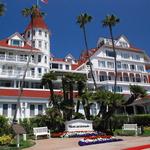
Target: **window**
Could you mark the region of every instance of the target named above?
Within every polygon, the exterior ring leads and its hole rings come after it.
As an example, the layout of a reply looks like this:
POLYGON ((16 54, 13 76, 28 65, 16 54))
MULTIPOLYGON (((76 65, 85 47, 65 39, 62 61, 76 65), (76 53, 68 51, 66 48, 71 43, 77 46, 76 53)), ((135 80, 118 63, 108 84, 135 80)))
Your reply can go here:
POLYGON ((34 62, 35 59, 33 58, 35 58, 33 54, 31 57, 31 60, 30 61, 34 62))
POLYGON ((38 105, 38 114, 43 114, 43 105, 38 105))
POLYGON ((41 55, 38 55, 38 62, 41 62, 41 55))
POLYGON ((144 66, 137 66, 137 70, 140 71, 144 71, 144 66))
POLYGON ((22 41, 20 40, 11 40, 11 45, 16 46, 21 46, 22 45, 22 41))
POLYGON ((38 47, 41 48, 42 46, 42 41, 39 41, 38 43, 38 47))
POLYGON ((121 69, 121 62, 117 62, 117 68, 120 69, 121 69))
POLYGON ((7 117, 8 115, 8 104, 3 104, 3 115, 7 117))
POLYGON ((125 42, 119 42, 120 46, 123 47, 128 47, 128 44, 125 42))
POLYGON ((47 65, 47 57, 45 55, 45 62, 47 65))
POLYGON ((107 80, 107 76, 105 75, 100 75, 100 81, 106 81, 107 80))
POLYGON ((31 76, 34 76, 35 74, 35 68, 31 68, 31 76))
POLYGON ((47 42, 45 42, 45 49, 47 49, 47 42))
MULTIPOLYGON (((116 92, 122 92, 123 91, 121 86, 116 86, 116 92)), ((114 87, 113 85, 112 90, 114 93, 114 87)))
POLYGON ((39 35, 41 36, 42 35, 42 31, 40 29, 39 31, 39 35))
POLYGON ((129 54, 127 53, 121 53, 121 57, 125 59, 128 59, 129 58, 129 54))
POLYGON ((33 36, 35 36, 35 30, 33 30, 33 36))
POLYGON ((114 68, 114 63, 112 62, 107 62, 107 67, 110 68, 114 68))
POLYGON ((47 73, 47 69, 44 69, 44 72, 47 73))
POLYGON ((54 69, 58 69, 58 64, 54 63, 52 63, 52 68, 54 69))
POLYGON ((128 64, 122 64, 122 68, 126 70, 128 70, 129 66, 128 68, 128 64))
POLYGON ((138 55, 132 55, 132 59, 135 60, 140 60, 140 56, 138 55))
POLYGON ((135 70, 135 68, 136 70, 135 65, 130 65, 130 69, 132 70, 135 70))
POLYGON ((106 50, 106 56, 110 57, 114 57, 114 52, 112 51, 106 50))
POLYGON ((32 47, 36 48, 35 47, 35 41, 32 41, 32 47))
POLYGON ((105 68, 106 66, 106 65, 105 61, 98 61, 98 66, 101 67, 105 68))
POLYGON ((15 114, 16 108, 16 104, 12 104, 11 107, 11 116, 14 116, 15 114))
POLYGON ((27 36, 29 39, 30 37, 30 31, 28 31, 27 36))
POLYGON ((38 68, 38 73, 40 74, 42 72, 41 68, 38 68))
POLYGON ((129 82, 129 77, 127 76, 125 76, 123 77, 124 81, 129 82))
POLYGON ((60 69, 63 69, 63 65, 61 63, 59 66, 60 69))
POLYGON ((47 32, 45 32, 45 37, 47 37, 47 32))
POLYGON ((35 114, 35 105, 31 104, 30 107, 30 116, 34 116, 35 114))
POLYGON ((67 71, 68 69, 69 71, 69 65, 65 65, 67 71))

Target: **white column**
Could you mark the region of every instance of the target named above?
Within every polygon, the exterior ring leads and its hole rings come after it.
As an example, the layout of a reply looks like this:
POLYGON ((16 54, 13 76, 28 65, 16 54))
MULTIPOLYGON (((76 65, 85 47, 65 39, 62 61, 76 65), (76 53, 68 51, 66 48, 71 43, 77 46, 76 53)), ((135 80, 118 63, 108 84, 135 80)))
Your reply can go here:
POLYGON ((8 116, 10 119, 11 115, 11 110, 12 112, 11 108, 11 104, 8 104, 8 116))
POLYGON ((26 103, 26 117, 29 118, 30 116, 30 104, 28 103, 26 103))
POLYGON ((3 111, 3 105, 4 104, 0 103, 0 115, 2 115, 3 111))
POLYGON ((35 115, 38 115, 38 104, 35 104, 35 115))
POLYGON ((109 71, 108 73, 108 71, 106 72, 107 80, 108 80, 109 71))
POLYGON ((14 88, 16 88, 16 80, 14 80, 14 88))

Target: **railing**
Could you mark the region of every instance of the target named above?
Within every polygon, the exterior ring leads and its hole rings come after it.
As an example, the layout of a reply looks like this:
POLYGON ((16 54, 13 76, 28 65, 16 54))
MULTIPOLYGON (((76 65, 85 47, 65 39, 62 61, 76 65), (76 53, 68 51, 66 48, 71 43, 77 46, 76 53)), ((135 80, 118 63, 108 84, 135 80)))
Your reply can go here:
MULTIPOLYGON (((28 57, 24 57, 16 55, 8 55, 0 54, 0 62, 1 60, 5 61, 9 61, 22 62, 27 62, 28 61, 28 57)), ((35 63, 37 62, 33 59, 31 59, 30 61, 31 63, 35 63)))
MULTIPOLYGON (((12 77, 23 77, 24 71, 17 70, 13 70, 9 69, 11 70, 6 69, 8 70, 5 69, 0 72, 0 76, 3 75, 1 76, 12 77)), ((27 71, 26 76, 26 77, 33 78, 41 78, 42 76, 42 74, 41 73, 36 75, 35 73, 31 71, 27 71)))

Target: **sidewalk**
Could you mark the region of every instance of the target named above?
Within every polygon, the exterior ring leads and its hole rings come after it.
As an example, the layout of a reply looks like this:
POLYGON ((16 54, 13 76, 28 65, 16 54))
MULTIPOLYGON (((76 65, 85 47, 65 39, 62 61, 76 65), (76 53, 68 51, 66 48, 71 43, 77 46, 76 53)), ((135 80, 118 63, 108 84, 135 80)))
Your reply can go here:
MULTIPOLYGON (((87 146, 78 146, 78 142, 80 138, 53 138, 49 139, 39 140, 36 141, 36 145, 30 148, 24 149, 27 150, 121 150, 125 148, 137 146, 148 144, 150 144, 150 137, 135 137, 129 136, 131 137, 116 137, 118 138, 122 138, 123 140, 124 141, 109 143, 99 144, 87 146)), ((145 149, 148 150, 150 149, 145 149)))

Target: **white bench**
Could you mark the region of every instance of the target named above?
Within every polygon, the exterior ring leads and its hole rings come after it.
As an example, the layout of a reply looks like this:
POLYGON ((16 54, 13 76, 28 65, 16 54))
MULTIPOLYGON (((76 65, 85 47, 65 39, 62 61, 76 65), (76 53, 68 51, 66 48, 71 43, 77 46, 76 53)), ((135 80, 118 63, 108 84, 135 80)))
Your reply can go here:
POLYGON ((142 129, 140 128, 138 128, 137 124, 124 124, 122 128, 122 130, 135 131, 135 135, 137 136, 139 131, 142 129))
POLYGON ((51 135, 50 134, 50 129, 49 131, 47 127, 35 127, 37 128, 33 128, 33 132, 35 136, 36 141, 37 140, 37 136, 46 135, 47 135, 49 139, 51 135))

